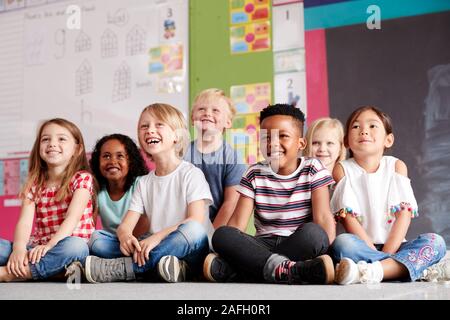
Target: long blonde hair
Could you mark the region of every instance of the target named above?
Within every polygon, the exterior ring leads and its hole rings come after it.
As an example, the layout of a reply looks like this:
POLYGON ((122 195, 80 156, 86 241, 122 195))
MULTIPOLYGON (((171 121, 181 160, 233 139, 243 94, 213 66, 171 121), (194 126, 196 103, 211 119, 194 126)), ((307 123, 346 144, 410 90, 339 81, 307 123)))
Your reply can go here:
POLYGON ((312 140, 315 132, 320 129, 327 127, 331 130, 336 130, 337 135, 337 139, 340 144, 340 152, 338 157, 336 163, 345 159, 346 157, 346 149, 344 143, 344 131, 342 123, 338 119, 326 117, 324 117, 315 120, 310 126, 307 131, 306 138, 307 145, 303 153, 304 155, 309 157, 313 156, 312 151, 312 140))
MULTIPOLYGON (((187 149, 189 141, 189 134, 188 132, 185 118, 181 112, 176 108, 168 104, 160 103, 154 103, 144 108, 141 114, 141 118, 146 111, 153 117, 169 125, 170 128, 175 131, 176 137, 176 143, 175 148, 176 154, 178 158, 182 159, 187 149)), ((145 149, 143 146, 143 142, 141 141, 139 132, 140 128, 139 127, 140 120, 139 118, 138 128, 138 132, 139 142, 141 149, 145 151, 145 149)), ((151 154, 146 153, 147 157, 151 160, 153 160, 151 154)))
MULTIPOLYGON (((77 171, 84 170, 89 171, 89 167, 85 151, 85 146, 81 132, 76 125, 69 121, 61 118, 56 118, 45 121, 39 128, 37 134, 29 159, 29 167, 27 179, 19 195, 19 196, 23 201, 34 185, 36 186, 33 195, 33 199, 39 196, 49 177, 47 164, 40 156, 40 142, 42 133, 45 127, 50 124, 55 124, 69 130, 75 141, 77 150, 75 150, 73 158, 68 164, 63 173, 62 182, 55 196, 55 201, 61 201, 71 194, 70 187, 71 179, 77 171)), ((93 204, 95 208, 95 198, 93 204)))

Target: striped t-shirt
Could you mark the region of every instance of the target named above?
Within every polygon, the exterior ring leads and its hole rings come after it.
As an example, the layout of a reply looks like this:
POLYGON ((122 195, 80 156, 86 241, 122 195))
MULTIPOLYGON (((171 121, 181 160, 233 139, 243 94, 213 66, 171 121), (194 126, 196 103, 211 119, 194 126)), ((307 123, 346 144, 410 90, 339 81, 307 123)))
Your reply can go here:
POLYGON ((270 166, 265 162, 258 163, 249 167, 242 178, 238 189, 239 193, 254 200, 255 206, 254 215, 254 219, 256 231, 256 236, 269 235, 289 236, 299 227, 308 222, 312 222, 312 192, 317 189, 335 183, 329 172, 320 161, 314 158, 310 158, 302 157, 299 167, 292 174, 285 176, 274 173, 270 166))

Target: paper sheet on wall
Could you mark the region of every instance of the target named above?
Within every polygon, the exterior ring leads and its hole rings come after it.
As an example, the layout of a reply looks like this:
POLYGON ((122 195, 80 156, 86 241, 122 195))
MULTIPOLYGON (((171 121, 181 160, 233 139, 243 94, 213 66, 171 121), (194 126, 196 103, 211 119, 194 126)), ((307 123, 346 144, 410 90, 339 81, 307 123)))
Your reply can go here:
POLYGON ((273 17, 272 21, 273 25, 273 50, 276 51, 297 48, 304 48, 304 16, 303 3, 294 3, 281 6, 273 7, 273 17))
POLYGON ((230 20, 230 24, 233 25, 253 22, 262 21, 270 19, 270 5, 269 0, 229 0, 230 20))
POLYGON ((284 51, 274 52, 274 73, 276 74, 281 73, 301 71, 305 71, 305 51, 303 48, 288 50, 284 51))
POLYGON ((239 26, 234 26, 230 28, 230 46, 232 54, 237 54, 264 51, 270 50, 271 46, 270 35, 270 21, 258 23, 252 23, 239 26))
POLYGON ((248 113, 246 114, 239 114, 235 116, 232 129, 227 130, 226 139, 229 144, 238 152, 239 159, 243 159, 246 164, 253 164, 260 160, 259 153, 259 113, 248 113))
POLYGON ((292 104, 298 108, 299 108, 306 114, 307 107, 306 102, 306 76, 305 72, 293 72, 289 73, 276 74, 274 78, 275 101, 278 103, 287 103, 292 104))
POLYGON ((271 102, 271 83, 257 83, 255 84, 250 84, 235 86, 230 87, 230 98, 234 101, 238 113, 251 113, 260 112, 264 108, 268 106, 271 102))

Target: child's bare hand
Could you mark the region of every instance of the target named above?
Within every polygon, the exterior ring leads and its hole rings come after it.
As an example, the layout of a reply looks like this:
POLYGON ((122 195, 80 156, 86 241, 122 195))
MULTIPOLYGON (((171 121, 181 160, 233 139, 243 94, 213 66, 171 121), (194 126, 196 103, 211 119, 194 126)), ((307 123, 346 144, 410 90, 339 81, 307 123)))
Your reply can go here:
POLYGON ((24 278, 26 274, 26 273, 25 267, 27 266, 29 261, 26 248, 22 249, 18 249, 14 250, 13 251, 10 256, 6 268, 7 266, 7 271, 10 275, 12 272, 14 276, 20 278, 24 278))
POLYGON ((125 239, 121 240, 120 241, 120 249, 123 254, 127 256, 132 256, 135 252, 135 251, 139 252, 141 251, 141 247, 137 238, 130 234, 125 239))
POLYGON ((35 247, 31 250, 29 251, 28 256, 29 261, 33 264, 39 263, 42 257, 44 257, 47 252, 55 246, 49 242, 45 245, 39 245, 35 247))
POLYGON ((141 248, 142 248, 141 252, 136 254, 135 258, 135 262, 137 263, 139 267, 143 266, 149 259, 149 254, 151 250, 157 246, 160 242, 155 236, 151 236, 141 241, 140 242, 141 248))

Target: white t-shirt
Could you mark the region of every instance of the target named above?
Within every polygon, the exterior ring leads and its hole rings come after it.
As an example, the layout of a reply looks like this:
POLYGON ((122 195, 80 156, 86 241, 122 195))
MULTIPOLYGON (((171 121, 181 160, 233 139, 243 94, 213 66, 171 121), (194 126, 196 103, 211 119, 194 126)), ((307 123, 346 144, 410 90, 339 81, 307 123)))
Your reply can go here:
POLYGON ((167 228, 175 225, 187 218, 187 209, 189 203, 199 200, 205 200, 204 222, 203 223, 210 239, 214 230, 209 218, 209 207, 212 203, 212 196, 207 182, 202 171, 186 161, 182 161, 174 171, 167 175, 163 176, 156 176, 154 170, 140 179, 133 194, 130 204, 129 210, 147 215, 150 222, 150 227, 149 232, 153 234, 167 228))

